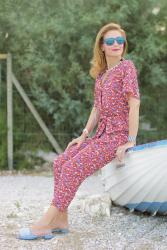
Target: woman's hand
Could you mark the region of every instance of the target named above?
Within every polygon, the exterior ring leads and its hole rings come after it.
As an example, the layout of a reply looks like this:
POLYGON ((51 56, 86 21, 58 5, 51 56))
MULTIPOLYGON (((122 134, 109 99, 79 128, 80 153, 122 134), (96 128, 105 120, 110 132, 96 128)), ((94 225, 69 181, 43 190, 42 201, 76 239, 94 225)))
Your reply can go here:
POLYGON ((85 134, 81 134, 81 136, 78 136, 80 137, 74 139, 68 144, 66 149, 67 149, 74 144, 77 144, 78 149, 79 148, 81 144, 85 141, 86 137, 86 135, 85 134))
POLYGON ((116 156, 118 160, 118 161, 123 162, 125 155, 125 151, 129 148, 133 147, 136 145, 132 142, 128 142, 118 147, 116 152, 116 156))

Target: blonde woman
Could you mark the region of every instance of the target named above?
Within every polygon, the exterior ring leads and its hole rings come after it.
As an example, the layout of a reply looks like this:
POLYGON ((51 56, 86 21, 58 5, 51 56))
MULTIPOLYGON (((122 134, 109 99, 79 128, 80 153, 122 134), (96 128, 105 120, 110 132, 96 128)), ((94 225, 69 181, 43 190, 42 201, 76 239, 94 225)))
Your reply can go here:
POLYGON ((127 43, 126 34, 119 24, 109 23, 101 28, 97 34, 94 49, 93 57, 91 63, 90 75, 95 79, 94 94, 94 103, 87 123, 80 136, 72 140, 68 145, 64 152, 59 155, 54 161, 53 165, 54 171, 54 194, 49 208, 40 220, 34 224, 29 228, 22 228, 19 233, 18 239, 35 239, 39 238, 50 239, 56 236, 58 232, 64 234, 69 232, 68 215, 68 207, 75 195, 80 185, 86 178, 94 173, 116 158, 121 162, 123 161, 126 149, 133 147, 136 143, 136 138, 138 130, 139 120, 140 97, 137 76, 137 70, 132 60, 128 60, 124 58, 127 48, 127 43), (97 129, 93 137, 89 136, 97 124, 97 129))

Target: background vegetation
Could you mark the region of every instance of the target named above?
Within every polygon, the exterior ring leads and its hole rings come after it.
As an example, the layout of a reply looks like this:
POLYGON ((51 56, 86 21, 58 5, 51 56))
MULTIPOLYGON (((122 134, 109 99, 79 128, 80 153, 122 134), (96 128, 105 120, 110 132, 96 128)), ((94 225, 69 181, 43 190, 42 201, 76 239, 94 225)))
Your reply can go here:
MULTIPOLYGON (((138 136, 138 144, 154 140, 165 139, 167 132, 167 114, 166 110, 167 88, 166 72, 167 68, 167 39, 166 24, 167 2, 163 0, 156 1, 152 0, 126 0, 60 0, 38 0, 34 1, 22 0, 0 0, 1 9, 0 16, 0 49, 1 53, 11 53, 13 58, 13 71, 42 117, 64 150, 71 138, 79 136, 87 121, 93 102, 93 95, 94 81, 89 75, 90 61, 92 57, 93 46, 97 32, 101 26, 109 22, 119 22, 126 31, 129 45, 126 57, 133 59, 138 71, 141 97, 140 120, 140 126, 138 136), (143 125, 147 124, 148 128, 143 125)), ((53 150, 26 107, 17 92, 15 90, 14 95, 14 132, 15 168, 32 167, 32 162, 27 160, 25 153, 28 149, 32 151, 41 148, 49 150, 53 150)), ((1 63, 0 100, 0 138, 1 142, 0 155, 0 168, 6 168, 6 83, 6 69, 4 63, 1 63)))

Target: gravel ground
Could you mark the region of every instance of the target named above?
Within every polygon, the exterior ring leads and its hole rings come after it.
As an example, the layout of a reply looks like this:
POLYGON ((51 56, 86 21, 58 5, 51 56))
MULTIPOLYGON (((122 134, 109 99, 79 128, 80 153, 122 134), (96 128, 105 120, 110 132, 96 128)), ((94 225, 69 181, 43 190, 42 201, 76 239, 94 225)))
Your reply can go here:
POLYGON ((130 213, 127 209, 113 205, 111 209, 111 217, 103 216, 91 216, 72 205, 77 197, 73 200, 69 207, 69 217, 70 233, 63 237, 56 238, 46 241, 42 239, 31 241, 25 241, 16 239, 16 234, 21 227, 26 227, 38 220, 47 209, 51 200, 53 192, 53 178, 52 174, 46 175, 27 175, 23 174, 11 175, 1 175, 0 178, 0 244, 0 250, 10 249, 29 250, 27 249, 38 250, 48 250, 52 249, 57 250, 107 250, 111 249, 116 250, 129 250, 134 249, 138 250, 167 249, 167 216, 159 216, 153 217, 147 214, 142 214, 138 212, 130 213))

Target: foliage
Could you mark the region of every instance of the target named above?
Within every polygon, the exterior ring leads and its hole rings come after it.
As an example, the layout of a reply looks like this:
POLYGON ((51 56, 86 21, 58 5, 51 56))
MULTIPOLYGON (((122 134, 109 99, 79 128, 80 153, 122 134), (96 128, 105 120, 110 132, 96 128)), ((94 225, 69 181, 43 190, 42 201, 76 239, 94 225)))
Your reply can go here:
MULTIPOLYGON (((57 138, 62 147, 65 147, 71 138, 78 136, 86 124, 93 102, 93 95, 94 81, 89 75, 90 62, 94 43, 97 32, 101 26, 109 22, 119 22, 127 32, 128 42, 128 53, 125 58, 131 58, 135 63, 139 73, 139 80, 141 96, 141 113, 140 122, 149 122, 153 128, 157 129, 157 140, 158 138, 158 131, 166 131, 167 115, 166 116, 167 83, 166 79, 167 59, 166 53, 167 45, 166 18, 167 2, 163 0, 158 1, 152 0, 129 0, 125 1, 121 0, 106 0, 102 1, 98 0, 53 0, 44 1, 40 0, 32 1, 22 0, 4 1, 0 0, 1 6, 0 20, 1 24, 0 39, 1 39, 0 48, 3 53, 12 52, 13 62, 13 70, 16 76, 30 97, 42 117, 53 133, 57 132, 66 134, 65 140, 57 134, 57 138)), ((32 116, 27 112, 23 120, 28 124, 27 128, 31 131, 38 133, 39 127, 32 124, 32 116)), ((15 114, 22 115, 24 105, 17 96, 14 98, 15 114)), ((22 122, 21 119, 15 119, 15 135, 22 122)), ((18 142, 18 147, 21 147, 21 142, 18 142)), ((146 135, 147 131, 141 131, 146 135)))

